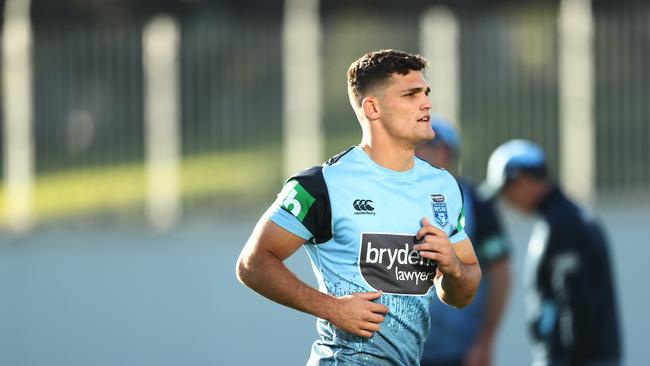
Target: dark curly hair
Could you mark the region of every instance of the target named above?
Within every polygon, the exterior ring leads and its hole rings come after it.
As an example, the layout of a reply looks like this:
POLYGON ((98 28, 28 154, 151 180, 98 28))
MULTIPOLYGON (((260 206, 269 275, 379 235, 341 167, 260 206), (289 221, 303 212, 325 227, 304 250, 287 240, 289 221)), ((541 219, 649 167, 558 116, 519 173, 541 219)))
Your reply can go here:
POLYGON ((367 53, 352 63, 349 68, 347 73, 348 91, 350 94, 350 99, 359 107, 366 92, 372 88, 384 82, 394 73, 405 75, 412 71, 419 71, 425 68, 427 64, 426 60, 422 56, 391 49, 385 49, 367 53))

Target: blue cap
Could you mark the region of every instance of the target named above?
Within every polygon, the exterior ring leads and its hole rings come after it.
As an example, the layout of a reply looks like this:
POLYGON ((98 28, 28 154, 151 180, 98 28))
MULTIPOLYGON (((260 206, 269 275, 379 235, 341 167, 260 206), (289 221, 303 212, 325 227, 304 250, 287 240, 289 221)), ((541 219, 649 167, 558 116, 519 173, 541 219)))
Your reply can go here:
POLYGON ((432 116, 431 122, 431 126, 435 133, 435 136, 431 143, 443 143, 451 149, 457 154, 460 152, 460 138, 456 130, 449 121, 437 116, 432 116))
POLYGON ((509 141, 499 146, 491 155, 488 161, 486 179, 483 185, 482 189, 491 193, 495 193, 499 191, 508 179, 516 178, 522 169, 532 169, 545 167, 546 161, 544 153, 540 147, 534 143, 526 140, 519 139, 509 141))

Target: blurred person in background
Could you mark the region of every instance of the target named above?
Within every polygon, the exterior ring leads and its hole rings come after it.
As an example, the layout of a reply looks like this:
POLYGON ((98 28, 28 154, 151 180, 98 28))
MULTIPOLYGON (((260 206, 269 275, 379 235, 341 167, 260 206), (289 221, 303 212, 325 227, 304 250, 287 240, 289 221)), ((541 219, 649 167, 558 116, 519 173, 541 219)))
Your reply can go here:
POLYGON ((366 54, 351 64, 348 73, 348 91, 351 103, 362 129, 361 143, 330 159, 325 163, 298 173, 289 179, 277 199, 260 219, 238 259, 237 276, 247 286, 273 301, 316 316, 319 339, 314 342, 308 365, 418 365, 430 322, 428 310, 434 287, 439 298, 452 306, 463 307, 471 301, 478 286, 481 274, 473 248, 463 229, 463 213, 461 192, 454 178, 447 172, 414 158, 415 147, 435 137, 430 125, 429 87, 422 72, 427 62, 422 57, 394 50, 382 50, 366 54), (283 262, 304 244, 319 284, 319 291, 308 286, 289 271, 283 262))
POLYGON ((472 303, 463 309, 453 309, 434 299, 429 307, 432 321, 428 338, 425 344, 421 366, 486 366, 491 364, 493 346, 499 323, 507 301, 510 284, 509 247, 492 201, 481 198, 472 184, 466 179, 458 178, 457 169, 461 146, 459 135, 450 123, 440 118, 433 118, 431 124, 436 136, 431 142, 420 145, 416 150, 416 155, 434 166, 444 168, 456 176, 463 193, 465 220, 465 231, 473 244, 483 275, 481 284, 472 303))
POLYGON ((488 162, 486 180, 482 189, 499 194, 513 207, 524 213, 535 213, 539 215, 539 220, 533 230, 528 246, 524 280, 527 288, 526 311, 533 343, 533 366, 609 366, 620 365, 621 353, 621 343, 614 285, 607 241, 599 224, 584 210, 568 199, 555 182, 549 178, 544 152, 539 146, 527 140, 512 140, 501 145, 491 155, 488 162))

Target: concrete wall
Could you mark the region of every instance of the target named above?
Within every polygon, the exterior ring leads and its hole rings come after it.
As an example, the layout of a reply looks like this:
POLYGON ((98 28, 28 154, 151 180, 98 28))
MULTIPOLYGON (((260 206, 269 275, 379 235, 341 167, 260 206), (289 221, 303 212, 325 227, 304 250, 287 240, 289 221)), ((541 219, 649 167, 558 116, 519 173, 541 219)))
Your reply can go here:
MULTIPOLYGON (((239 217, 200 223, 192 221, 169 235, 158 235, 142 230, 85 229, 80 232, 69 229, 43 229, 24 239, 0 239, 0 365, 24 366, 151 365, 301 365, 306 361, 311 343, 316 337, 315 320, 311 317, 269 302, 239 284, 234 275, 235 260, 256 219, 252 217, 239 217)), ((630 199, 612 199, 598 204, 595 210, 605 223, 611 237, 624 328, 626 365, 650 365, 650 352, 645 343, 645 328, 650 322, 647 280, 650 271, 645 263, 650 255, 650 246, 644 229, 650 221, 649 201, 635 202, 630 199)), ((514 252, 515 287, 497 344, 495 366, 525 366, 530 359, 523 317, 523 305, 520 272, 524 248, 523 241, 531 221, 507 215, 507 223, 516 244, 514 252)), ((288 261, 291 268, 310 283, 315 282, 306 254, 302 250, 288 261)))

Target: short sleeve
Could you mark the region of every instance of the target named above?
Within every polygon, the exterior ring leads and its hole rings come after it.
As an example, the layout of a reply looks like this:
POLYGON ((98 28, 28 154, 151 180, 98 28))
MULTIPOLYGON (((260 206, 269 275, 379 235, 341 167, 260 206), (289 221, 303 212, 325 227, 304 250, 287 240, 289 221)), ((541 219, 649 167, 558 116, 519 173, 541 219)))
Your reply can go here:
POLYGON ((318 166, 300 172, 288 179, 273 205, 271 211, 270 220, 287 230, 315 244, 323 243, 331 239, 331 211, 328 192, 322 173, 322 167, 318 166))
POLYGON ((274 223, 288 231, 308 241, 314 237, 309 230, 294 216, 289 212, 279 205, 274 203, 271 208, 269 218, 274 223))

